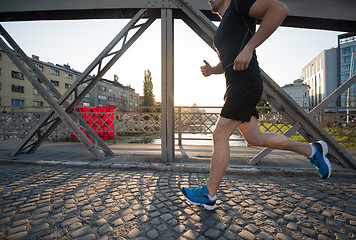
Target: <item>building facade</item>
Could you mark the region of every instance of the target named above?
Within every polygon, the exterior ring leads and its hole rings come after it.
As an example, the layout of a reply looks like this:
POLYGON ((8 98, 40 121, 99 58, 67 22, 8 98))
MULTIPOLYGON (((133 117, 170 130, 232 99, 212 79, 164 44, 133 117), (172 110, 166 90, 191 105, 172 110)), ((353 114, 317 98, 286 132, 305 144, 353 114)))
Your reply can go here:
MULTIPOLYGON (((11 107, 11 106, 22 107, 31 107, 35 108, 48 107, 47 103, 38 92, 20 71, 7 55, 7 54, 0 49, 0 106, 11 107)), ((31 59, 35 65, 48 79, 57 90, 62 94, 73 84, 77 77, 76 72, 70 69, 70 66, 66 65, 62 66, 40 61, 38 56, 33 55, 31 59)), ((68 98, 69 102, 73 101, 74 94, 68 98)))
MULTIPOLYGON (((346 81, 354 74, 356 73, 356 34, 352 34, 348 33, 349 34, 338 35, 338 65, 339 85, 341 85, 346 81)), ((356 101, 356 84, 353 84, 348 91, 344 92, 339 99, 339 106, 346 107, 348 102, 350 107, 355 107, 356 101)))
MULTIPOLYGON (((319 54, 303 68, 302 73, 301 79, 303 79, 305 84, 310 87, 309 94, 309 103, 310 107, 314 107, 317 105, 335 90, 338 86, 337 61, 337 48, 333 48, 331 49, 323 51, 319 54)), ((337 100, 328 106, 337 107, 337 100)))
POLYGON ((296 101, 301 107, 309 107, 309 86, 303 83, 304 80, 300 79, 297 79, 291 84, 286 85, 282 87, 292 99, 296 101))
MULTIPOLYGON (((323 51, 319 54, 303 68, 301 79, 303 79, 305 84, 310 86, 310 106, 314 107, 328 96, 353 75, 356 73, 356 34, 352 33, 338 35, 338 47, 323 51)), ((352 107, 356 107, 356 84, 354 84, 328 107, 344 107, 348 106, 352 107)))
MULTIPOLYGON (((98 83, 81 101, 79 105, 81 106, 88 107, 117 106, 115 107, 136 107, 140 105, 140 98, 139 94, 135 93, 135 89, 127 86, 124 86, 118 82, 106 80, 107 79, 101 79, 98 83)), ((79 94, 87 85, 82 84, 78 89, 79 94)))
MULTIPOLYGON (((33 108, 37 111, 48 111, 49 105, 32 85, 28 79, 26 79, 19 69, 12 62, 5 52, 0 49, 0 107, 20 107, 33 108)), ((107 106, 138 106, 140 103, 139 93, 138 95, 133 88, 125 86, 117 82, 114 82, 102 79, 79 104, 79 106, 88 106, 92 107, 107 106)), ((61 65, 40 61, 38 56, 33 55, 31 59, 35 65, 57 89, 62 95, 68 90, 81 74, 81 72, 74 70, 68 65, 61 65)), ((86 85, 84 84, 78 87, 78 93, 80 93, 86 85)), ((75 96, 74 93, 68 98, 69 103, 73 101, 75 96)))

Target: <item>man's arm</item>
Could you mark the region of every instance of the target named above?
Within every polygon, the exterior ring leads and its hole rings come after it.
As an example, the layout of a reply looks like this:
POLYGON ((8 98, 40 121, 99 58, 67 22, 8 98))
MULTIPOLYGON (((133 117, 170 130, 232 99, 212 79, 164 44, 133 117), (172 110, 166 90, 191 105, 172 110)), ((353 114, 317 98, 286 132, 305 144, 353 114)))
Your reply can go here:
POLYGON ((250 17, 262 19, 260 26, 258 30, 246 45, 239 55, 236 58, 234 64, 234 70, 243 70, 247 69, 252 57, 253 51, 265 41, 281 24, 287 16, 289 12, 288 8, 285 4, 280 2, 276 0, 257 0, 252 6, 249 12, 250 17))
POLYGON ((224 73, 223 66, 222 68, 222 64, 220 61, 216 66, 212 67, 211 66, 205 59, 204 61, 205 65, 201 67, 202 74, 206 77, 207 77, 213 74, 220 74, 224 73))

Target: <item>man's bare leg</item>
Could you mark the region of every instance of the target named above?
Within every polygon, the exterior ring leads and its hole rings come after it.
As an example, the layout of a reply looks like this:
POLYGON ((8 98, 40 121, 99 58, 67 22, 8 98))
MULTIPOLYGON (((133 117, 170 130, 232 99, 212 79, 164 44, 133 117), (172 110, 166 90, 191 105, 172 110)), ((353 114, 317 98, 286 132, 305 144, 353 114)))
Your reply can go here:
POLYGON ((315 142, 310 144, 306 144, 298 141, 292 140, 281 134, 271 133, 262 133, 259 129, 257 117, 252 116, 250 122, 245 122, 239 125, 239 128, 245 139, 249 144, 253 146, 257 146, 268 147, 273 149, 286 150, 292 151, 300 154, 310 159, 310 162, 315 166, 318 173, 324 180, 330 177, 332 170, 332 168, 328 158, 327 159, 328 148, 327 144, 322 141, 315 142))
POLYGON ((215 210, 216 194, 221 181, 225 173, 230 160, 230 154, 229 139, 238 126, 248 144, 255 146, 260 146, 283 150, 289 150, 303 155, 310 158, 310 162, 315 165, 320 177, 325 179, 329 178, 332 170, 330 163, 326 156, 327 152, 327 146, 325 142, 320 141, 313 144, 314 152, 312 149, 311 145, 292 140, 283 135, 274 133, 262 133, 259 129, 257 118, 253 116, 249 122, 242 122, 221 117, 219 119, 213 135, 213 155, 210 168, 209 178, 206 185, 202 185, 202 187, 193 189, 183 187, 181 190, 185 198, 191 203, 197 205, 201 205, 208 210, 215 210))
POLYGON ((252 116, 250 122, 245 122, 239 125, 239 128, 242 134, 249 145, 253 146, 268 147, 274 149, 293 151, 294 152, 308 157, 312 154, 312 150, 309 144, 304 143, 290 139, 284 135, 275 133, 264 133, 260 131, 257 118, 252 116))
POLYGON ((250 121, 241 123, 241 122, 221 117, 220 117, 213 135, 213 154, 210 169, 209 179, 206 184, 211 197, 216 195, 217 190, 229 164, 230 158, 229 138, 238 127, 249 145, 267 147, 275 149, 292 151, 308 157, 312 154, 311 145, 292 140, 281 134, 273 133, 262 133, 259 128, 258 122, 256 117, 252 116, 250 121))
POLYGON ((220 117, 215 128, 213 135, 213 153, 211 162, 210 167, 210 171, 209 178, 206 185, 209 191, 209 195, 212 197, 216 195, 217 190, 222 179, 228 166, 230 159, 230 152, 229 139, 230 137, 241 123, 240 121, 233 120, 222 117, 220 117))

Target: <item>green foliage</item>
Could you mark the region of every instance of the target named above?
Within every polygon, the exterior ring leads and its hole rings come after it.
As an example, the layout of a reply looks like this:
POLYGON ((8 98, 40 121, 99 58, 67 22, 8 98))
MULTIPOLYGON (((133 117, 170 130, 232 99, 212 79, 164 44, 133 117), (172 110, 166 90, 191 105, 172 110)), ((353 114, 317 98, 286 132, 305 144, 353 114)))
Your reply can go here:
MULTIPOLYGON (((261 97, 261 98, 257 104, 257 107, 270 107, 269 103, 264 99, 266 98, 261 97)), ((271 110, 269 109, 260 108, 259 111, 262 113, 266 113, 271 110)))
POLYGON ((114 82, 118 83, 119 78, 117 74, 114 74, 114 82))
MULTIPOLYGON (((351 149, 356 149, 356 137, 352 136, 352 134, 353 130, 349 128, 329 127, 324 127, 324 128, 327 132, 331 133, 333 138, 344 148, 351 149)), ((259 126, 261 132, 273 132, 282 134, 286 131, 291 127, 292 127, 290 124, 286 125, 279 123, 273 123, 263 122, 264 126, 262 125, 259 126)), ((307 142, 305 138, 303 136, 299 135, 299 132, 296 132, 295 134, 290 137, 290 139, 297 140, 295 141, 307 142)))
POLYGON ((143 104, 145 106, 154 106, 155 101, 153 91, 153 86, 151 73, 149 70, 145 70, 144 73, 143 90, 143 95, 144 99, 143 104))

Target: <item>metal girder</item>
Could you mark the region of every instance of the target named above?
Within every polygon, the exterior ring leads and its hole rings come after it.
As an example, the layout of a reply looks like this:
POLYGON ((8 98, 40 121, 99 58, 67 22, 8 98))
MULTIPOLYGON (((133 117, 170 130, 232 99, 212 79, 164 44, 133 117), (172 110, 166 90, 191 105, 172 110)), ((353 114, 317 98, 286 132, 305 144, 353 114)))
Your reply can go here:
MULTIPOLYGON (((331 94, 308 113, 306 113, 309 119, 313 119, 314 116, 324 109, 332 102, 356 82, 356 75, 352 77, 343 84, 340 86, 331 94)), ((273 151, 273 149, 269 148, 265 148, 258 154, 252 159, 248 162, 248 165, 255 165, 259 163, 263 158, 273 151)), ((302 128, 302 125, 299 123, 294 124, 289 130, 284 133, 285 136, 289 137, 293 135, 294 133, 302 128)), ((352 166, 349 167, 353 168, 356 168, 355 162, 351 161, 352 166)), ((348 158, 352 157, 346 152, 348 158)), ((346 163, 342 165, 349 165, 348 161, 346 163)))
MULTIPOLYGON (((49 103, 51 109, 46 115, 26 137, 22 143, 15 149, 14 154, 24 153, 30 148, 29 152, 34 152, 56 127, 63 121, 86 147, 89 151, 93 153, 97 159, 103 160, 104 156, 100 153, 99 149, 109 155, 114 156, 114 154, 106 145, 94 131, 79 115, 74 109, 75 107, 82 99, 96 84, 109 69, 138 38, 155 20, 156 18, 152 16, 143 24, 136 25, 138 21, 148 14, 146 9, 140 9, 134 17, 114 39, 109 44, 78 78, 74 83, 62 96, 52 87, 50 83, 43 75, 33 64, 17 45, 15 45, 16 52, 22 52, 21 57, 26 60, 26 64, 31 67, 31 71, 36 74, 38 78, 48 86, 48 88, 55 92, 54 95, 57 101, 53 99, 43 87, 39 81, 35 81, 30 71, 24 68, 24 65, 20 63, 18 59, 11 49, 7 49, 7 53, 18 66, 20 70, 24 73, 39 91, 44 99, 49 103), (69 96, 77 90, 79 85, 84 83, 88 84, 80 94, 70 104, 66 102, 69 96), (95 78, 88 78, 89 74, 97 67, 99 72, 95 78), (111 52, 113 49, 121 40, 123 41, 120 51, 111 52), (105 57, 112 57, 105 66, 101 68, 102 62, 105 57), (72 114, 77 121, 82 129, 82 131, 68 115, 72 114), (129 39, 127 38, 129 31, 134 29, 138 29, 129 39), (88 138, 84 135, 83 130, 87 132, 94 141, 92 144, 88 138), (54 113, 57 117, 53 120, 50 120, 54 113), (46 129, 42 132, 44 126, 46 129)), ((12 43, 13 41, 8 34, 5 34, 5 38, 12 43)), ((4 42, 2 48, 8 48, 4 42)))
POLYGON ((161 117, 161 125, 162 129, 161 140, 161 150, 162 160, 166 162, 170 162, 174 160, 174 21, 172 9, 162 9, 161 12, 162 36, 162 75, 161 82, 162 80, 161 89, 162 94, 161 117))
MULTIPOLYGON (((60 20, 83 19, 102 19, 131 18, 135 15, 138 9, 172 9, 175 17, 179 17, 179 14, 175 14, 180 7, 174 4, 174 0, 146 1, 148 0, 103 0, 99 1, 95 0, 78 0, 74 1, 68 0, 30 0, 0 0, 0 21, 17 21, 40 20, 60 20)), ((289 15, 282 25, 286 26, 308 28, 354 32, 356 31, 356 16, 355 12, 356 6, 356 1, 352 0, 280 0, 286 3, 290 10, 289 15)), ((219 17, 211 13, 209 5, 207 4, 208 0, 185 0, 189 5, 201 11, 208 16, 210 20, 219 21, 219 17)))
MULTIPOLYGON (((323 128, 320 124, 315 121, 314 116, 324 108, 327 106, 326 103, 321 105, 315 110, 309 113, 309 114, 303 109, 277 84, 264 72, 261 69, 264 82, 264 97, 286 120, 293 125, 298 123, 302 126, 299 130, 300 133, 307 141, 312 142, 318 140, 323 140, 328 144, 329 152, 329 158, 335 162, 339 162, 345 167, 356 169, 356 163, 352 156, 335 141, 323 128)), ((356 77, 354 77, 347 84, 351 86, 354 81, 355 81, 356 77)), ((328 103, 334 99, 329 98, 328 103)), ((342 91, 338 91, 339 95, 341 95, 342 91)), ((332 97, 337 97, 336 94, 332 97)), ((341 87, 345 89, 345 86, 341 87)))
MULTIPOLYGON (((308 141, 314 141, 317 139, 325 141, 329 147, 329 154, 333 159, 334 161, 339 162, 344 166, 350 168, 356 168, 356 163, 352 156, 345 151, 318 123, 316 123, 312 116, 316 114, 316 111, 319 111, 326 107, 332 99, 329 99, 324 103, 317 107, 315 111, 312 112, 310 116, 293 100, 290 97, 284 90, 280 87, 261 69, 262 79, 263 77, 264 90, 263 95, 268 102, 278 111, 282 114, 282 116, 294 126, 286 133, 287 136, 298 130, 308 141)), ((191 20, 195 24, 191 23, 190 25, 200 29, 194 31, 199 32, 205 32, 202 38, 206 41, 206 36, 214 37, 211 32, 205 30, 211 28, 211 22, 205 18, 202 18, 199 10, 185 3, 184 0, 174 0, 181 9, 191 20)), ((342 94, 342 90, 347 89, 347 86, 351 86, 352 82, 350 80, 346 85, 342 86, 338 93, 342 94)), ((210 40, 206 43, 210 45, 212 40, 210 40)), ((332 97, 337 97, 335 93, 332 97)), ((355 77, 351 78, 353 82, 355 77)), ((261 157, 266 156, 261 154, 261 157)))
POLYGON ((58 97, 58 92, 52 92, 47 90, 42 84, 43 84, 49 88, 50 84, 49 80, 42 74, 38 74, 36 67, 31 61, 23 52, 14 41, 0 25, 0 33, 7 41, 14 50, 7 46, 3 39, 0 38, 0 46, 7 54, 12 61, 29 80, 33 86, 37 89, 40 94, 53 110, 53 111, 64 124, 80 139, 90 152, 92 152, 96 157, 100 159, 105 159, 101 153, 94 145, 85 135, 81 129, 77 126, 73 120, 58 103, 55 99, 55 97, 58 97), (15 54, 18 54, 25 63, 24 65, 15 54))

